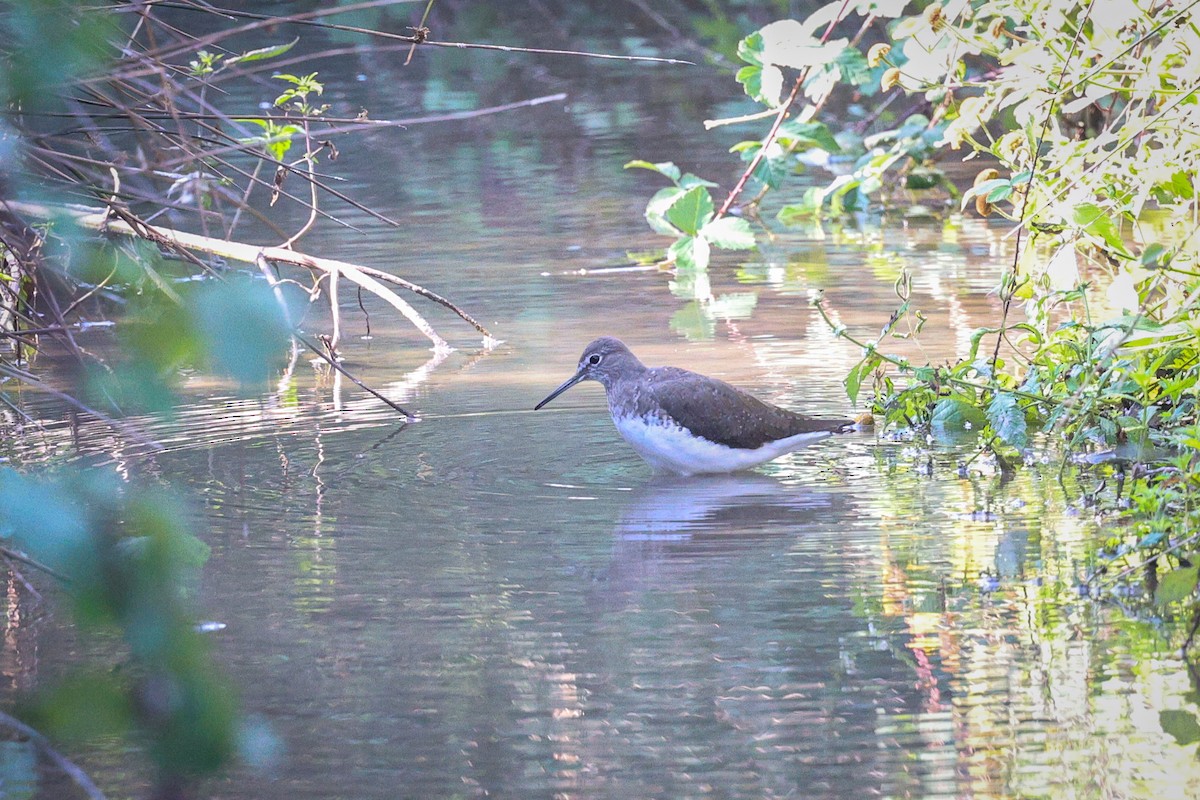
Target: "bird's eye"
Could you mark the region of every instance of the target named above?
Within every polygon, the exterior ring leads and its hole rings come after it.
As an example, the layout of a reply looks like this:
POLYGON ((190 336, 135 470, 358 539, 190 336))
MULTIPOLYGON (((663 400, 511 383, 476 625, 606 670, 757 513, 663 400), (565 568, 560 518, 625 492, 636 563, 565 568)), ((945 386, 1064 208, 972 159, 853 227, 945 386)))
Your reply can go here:
POLYGON ((592 354, 588 359, 588 364, 593 366, 598 365, 601 361, 603 357, 599 354, 592 354))

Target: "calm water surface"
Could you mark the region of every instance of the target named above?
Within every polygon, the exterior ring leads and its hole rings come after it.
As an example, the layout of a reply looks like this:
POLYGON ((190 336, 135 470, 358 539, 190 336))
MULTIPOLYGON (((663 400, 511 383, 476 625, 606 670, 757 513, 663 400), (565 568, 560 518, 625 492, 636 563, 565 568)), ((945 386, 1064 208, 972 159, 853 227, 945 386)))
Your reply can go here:
MULTIPOLYGON (((789 407, 825 414, 852 414, 840 380, 862 354, 833 336, 808 303, 815 290, 854 333, 871 338, 897 304, 892 285, 902 268, 913 274, 916 304, 931 318, 922 345, 893 344, 923 361, 965 353, 972 328, 993 323, 995 263, 1011 254, 1004 230, 975 220, 838 227, 789 233, 754 254, 722 255, 704 276, 606 269, 629 266, 626 251, 663 246, 639 218, 656 180, 619 169, 629 158, 678 159, 729 186, 737 170, 723 155, 728 142, 699 128, 718 102, 672 72, 670 86, 619 65, 586 82, 572 65, 568 101, 484 121, 361 137, 335 165, 356 197, 403 222, 396 230, 350 214, 363 234, 325 225, 303 242, 306 250, 386 268, 454 298, 505 342, 487 353, 472 330, 422 305, 457 351, 438 362, 420 337, 370 300, 372 335, 347 292, 346 367, 422 418, 405 427, 385 405, 301 360, 278 393, 243 399, 204 375, 191 376, 177 417, 144 423, 166 453, 116 446, 109 430, 85 423, 74 438, 52 416, 39 447, 174 485, 192 500, 199 533, 214 549, 197 594, 203 617, 227 625, 212 640, 250 715, 276 735, 281 751, 266 770, 240 767, 205 788, 219 798, 569 798, 1150 797, 1161 784, 1200 786, 1195 752, 1163 731, 1160 712, 1195 706, 1188 672, 1151 622, 1129 620, 1116 601, 1081 598, 1076 588, 1094 566, 1095 521, 1065 501, 1054 474, 1031 469, 1004 483, 985 466, 959 478, 956 467, 973 449, 888 441, 863 433, 837 438, 740 476, 657 479, 614 432, 598 384, 582 385, 537 414, 531 407, 572 372, 583 345, 597 334, 619 334, 647 363, 681 365, 722 377, 789 407)), ((411 101, 343 63, 331 102, 384 118, 412 112, 411 101)), ((116 797, 138 794, 143 781, 127 752, 100 747, 75 754, 116 797)), ((61 619, 41 623, 37 662, 48 665, 83 646, 61 619)), ((452 54, 432 54, 429 79, 462 63, 452 54)), ((507 101, 501 86, 485 83, 478 104, 507 101)), ((729 78, 697 67, 695 84, 729 78)), ((37 678, 24 662, 8 671, 37 678)), ((306 327, 323 331, 319 309, 306 327)))

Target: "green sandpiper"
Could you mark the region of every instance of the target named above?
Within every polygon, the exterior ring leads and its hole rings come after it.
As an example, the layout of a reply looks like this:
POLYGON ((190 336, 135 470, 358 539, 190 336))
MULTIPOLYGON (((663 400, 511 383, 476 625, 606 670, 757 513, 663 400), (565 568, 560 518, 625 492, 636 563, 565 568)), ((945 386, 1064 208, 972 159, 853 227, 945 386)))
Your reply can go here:
POLYGON ((761 464, 836 434, 856 429, 852 420, 813 418, 779 408, 725 382, 676 367, 646 367, 619 339, 603 336, 586 345, 575 374, 534 407, 537 411, 580 381, 598 380, 605 388, 610 414, 619 433, 655 471, 686 475, 735 472, 761 464))

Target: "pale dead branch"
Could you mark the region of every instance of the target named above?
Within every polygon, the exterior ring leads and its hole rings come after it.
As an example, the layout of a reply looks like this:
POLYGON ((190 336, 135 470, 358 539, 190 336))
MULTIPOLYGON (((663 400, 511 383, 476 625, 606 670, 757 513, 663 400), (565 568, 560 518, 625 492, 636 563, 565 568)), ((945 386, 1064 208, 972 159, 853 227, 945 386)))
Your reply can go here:
POLYGON ((25 216, 46 219, 65 217, 81 227, 92 230, 143 238, 185 253, 202 252, 250 264, 258 263, 260 256, 271 262, 289 264, 327 275, 332 281, 341 276, 375 294, 393 307, 431 341, 435 350, 447 350, 451 347, 410 304, 383 284, 385 280, 437 302, 454 312, 483 335, 485 347, 493 347, 496 341, 489 331, 451 302, 420 286, 380 271, 344 261, 317 257, 282 247, 255 245, 218 239, 143 223, 134 225, 124 220, 110 219, 105 211, 74 206, 55 206, 11 201, 4 204, 10 211, 25 216))

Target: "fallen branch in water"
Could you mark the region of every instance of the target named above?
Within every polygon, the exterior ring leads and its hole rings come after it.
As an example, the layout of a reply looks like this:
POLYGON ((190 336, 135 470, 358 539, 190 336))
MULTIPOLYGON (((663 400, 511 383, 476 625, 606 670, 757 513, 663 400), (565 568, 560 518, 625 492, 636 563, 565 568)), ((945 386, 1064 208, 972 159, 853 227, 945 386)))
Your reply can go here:
MULTIPOLYGON (((330 353, 335 351, 336 339, 331 338, 327 343, 328 353, 323 351, 295 332, 295 327, 280 288, 280 283, 271 272, 271 266, 267 258, 260 254, 256 261, 262 273, 271 286, 278 304, 292 333, 293 349, 298 341, 355 384, 404 416, 408 422, 416 421, 418 417, 364 383, 339 364, 330 353)), ((336 284, 336 280, 331 283, 331 304, 337 310, 336 293, 332 289, 336 284)), ((335 326, 335 337, 337 332, 337 315, 335 310, 334 322, 335 326)))
POLYGON ((490 348, 497 342, 487 329, 449 300, 425 288, 382 271, 340 260, 321 258, 277 246, 259 246, 198 235, 145 223, 124 212, 121 219, 113 219, 102 210, 72 206, 56 206, 10 201, 3 204, 14 213, 46 219, 65 216, 79 226, 93 230, 143 238, 195 258, 193 251, 203 252, 251 264, 256 264, 261 256, 271 262, 291 264, 328 276, 331 283, 343 277, 375 294, 395 308, 432 342, 435 350, 450 350, 450 346, 410 304, 383 284, 391 283, 440 304, 452 311, 484 336, 484 346, 490 348))

